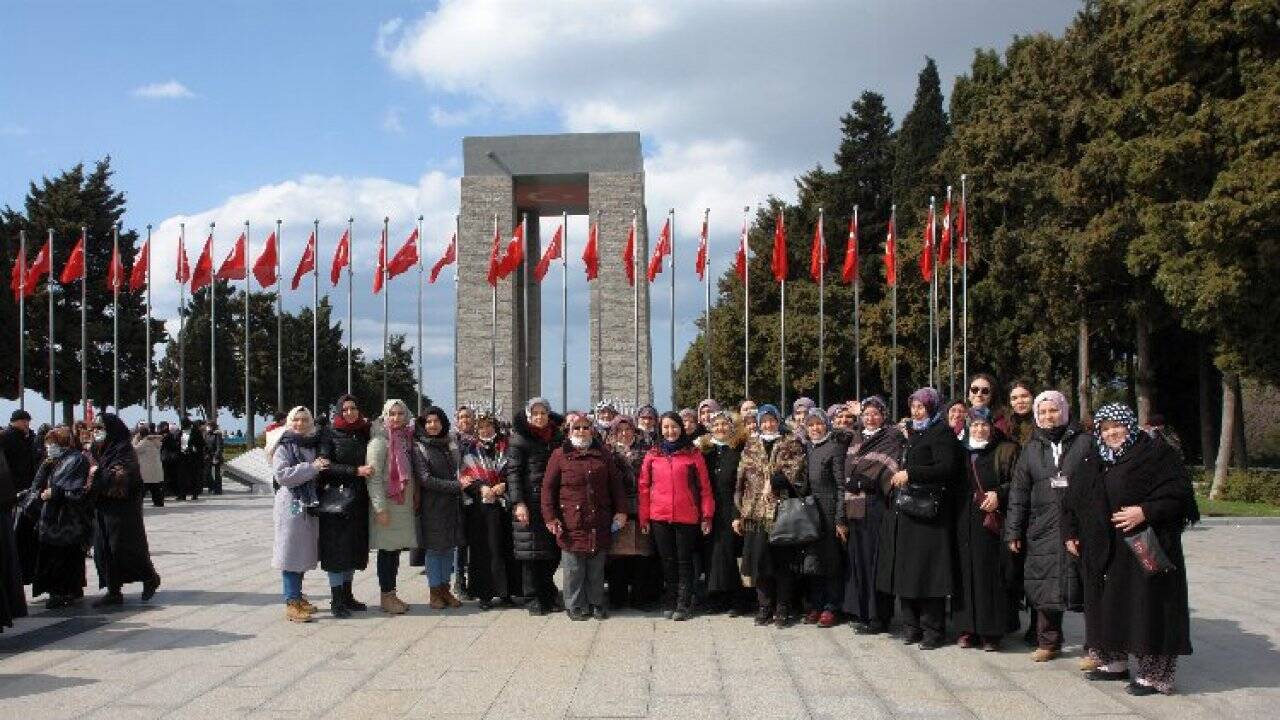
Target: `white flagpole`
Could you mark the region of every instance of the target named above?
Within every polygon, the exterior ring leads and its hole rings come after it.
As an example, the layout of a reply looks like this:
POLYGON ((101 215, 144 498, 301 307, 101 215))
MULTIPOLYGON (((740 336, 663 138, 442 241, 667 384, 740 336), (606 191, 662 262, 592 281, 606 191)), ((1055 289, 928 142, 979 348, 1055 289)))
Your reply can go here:
POLYGON ((253 417, 253 408, 251 392, 251 349, 250 326, 250 312, 251 276, 250 267, 252 255, 251 244, 250 223, 247 219, 244 223, 245 248, 244 263, 245 275, 244 284, 244 387, 245 431, 246 442, 251 446, 255 432, 253 417))
POLYGON ((749 355, 750 323, 750 273, 749 269, 750 261, 750 251, 748 239, 748 225, 750 206, 744 206, 742 235, 740 239, 744 260, 743 268, 744 300, 744 332, 743 336, 744 382, 743 399, 750 399, 750 359, 749 355))
POLYGON ((956 234, 954 230, 951 212, 952 187, 947 185, 947 201, 945 205, 947 212, 947 216, 945 220, 948 234, 948 309, 949 321, 948 344, 948 370, 949 392, 951 398, 956 398, 954 353, 955 349, 954 337, 955 325, 954 290, 954 264, 953 260, 956 248, 956 234))
POLYGON ((49 270, 47 286, 48 296, 48 366, 49 370, 48 387, 48 397, 50 412, 50 424, 57 424, 55 410, 55 383, 54 294, 53 287, 55 279, 53 270, 54 264, 54 231, 49 228, 48 233, 49 261, 49 270))
MULTIPOLYGON (((18 344, 18 355, 19 359, 17 392, 19 409, 25 410, 25 297, 27 293, 26 280, 26 241, 25 230, 20 230, 19 236, 20 244, 19 254, 15 261, 20 270, 18 299, 19 307, 19 323, 17 340, 18 344)), ((52 282, 52 265, 50 271, 50 282, 52 282)), ((49 422, 53 423, 52 416, 49 422)))
MULTIPOLYGON (((283 372, 282 353, 282 297, 284 290, 283 279, 280 270, 280 260, 282 248, 282 219, 276 219, 276 262, 275 266, 276 284, 276 352, 277 398, 276 413, 285 413, 284 404, 283 372)), ((253 438, 247 440, 252 444, 253 438)))
POLYGON ((669 261, 670 274, 669 285, 670 322, 669 327, 670 340, 669 353, 670 366, 669 370, 671 398, 671 405, 673 409, 678 407, 676 397, 676 364, 675 355, 676 351, 675 342, 676 329, 675 312, 676 274, 675 253, 675 211, 673 207, 669 211, 669 242, 670 246, 669 261))
MULTIPOLYGON (((113 311, 112 315, 113 323, 112 352, 113 384, 112 407, 115 412, 119 412, 119 334, 119 324, 118 320, 119 310, 118 297, 121 278, 116 273, 117 268, 113 266, 112 301, 113 311)), ((118 257, 119 245, 119 223, 113 229, 113 253, 111 262, 114 266, 118 257)))
MULTIPOLYGON (((81 278, 81 301, 80 305, 81 317, 81 398, 82 420, 88 403, 87 390, 87 369, 88 365, 87 348, 87 280, 88 270, 87 227, 81 226, 81 236, 84 240, 83 250, 84 266, 81 278)), ((52 275, 52 262, 49 269, 52 275)))
POLYGON ((459 276, 460 256, 458 252, 458 243, 460 239, 460 214, 455 214, 454 255, 455 253, 454 268, 454 281, 455 297, 454 301, 455 315, 453 326, 453 344, 454 348, 453 367, 453 373, 455 398, 459 396, 458 386, 459 359, 458 346, 458 321, 457 314, 459 291, 459 276))
MULTIPOLYGON (((860 293, 861 256, 860 248, 855 248, 859 265, 858 270, 855 274, 853 286, 854 294, 854 343, 855 396, 859 401, 863 397, 861 392, 860 379, 861 372, 860 367, 860 293)), ((855 229, 858 227, 859 206, 855 204, 853 211, 855 229)), ((856 236, 853 241, 857 243, 856 236)))
POLYGON ((928 235, 925 251, 929 254, 929 258, 931 274, 930 283, 929 316, 929 370, 928 377, 930 386, 936 388, 941 384, 937 382, 937 357, 938 349, 936 341, 936 320, 937 280, 936 253, 934 249, 936 242, 936 236, 934 224, 935 198, 931 194, 929 204, 929 212, 926 228, 928 235))
POLYGON ((702 239, 705 249, 703 270, 705 290, 704 313, 704 357, 706 380, 706 398, 713 398, 711 355, 712 330, 711 325, 711 260, 709 238, 709 208, 705 208, 704 213, 704 220, 703 227, 708 230, 702 239))
POLYGON ((893 232, 894 251, 892 260, 894 264, 892 271, 894 279, 891 289, 892 319, 891 369, 892 381, 892 400, 893 406, 890 421, 896 423, 899 411, 898 394, 898 363, 897 340, 898 323, 897 280, 897 248, 896 215, 896 203, 891 208, 890 227, 893 232))
POLYGON ((824 221, 824 210, 820 206, 818 223, 819 243, 819 394, 818 406, 825 410, 826 406, 825 397, 825 271, 826 255, 824 221))
POLYGON ((640 403, 641 381, 639 339, 639 306, 640 260, 642 256, 639 250, 638 235, 637 211, 633 208, 631 224, 631 236, 633 243, 631 265, 633 295, 633 363, 634 373, 633 406, 638 409, 640 403))
POLYGON ((313 248, 313 323, 312 356, 313 394, 312 411, 313 417, 319 414, 318 351, 319 324, 318 320, 319 250, 319 234, 318 230, 319 220, 315 218, 313 225, 315 244, 313 248))
MULTIPOLYGON (((786 279, 784 275, 780 284, 780 344, 779 349, 780 353, 779 376, 780 386, 779 390, 780 396, 780 409, 784 414, 788 414, 787 405, 786 378, 786 326, 785 322, 786 310, 786 279)), ((785 210, 780 213, 785 233, 785 210)))
MULTIPOLYGON (((603 294, 599 287, 599 277, 595 281, 597 285, 596 320, 596 351, 594 359, 597 368, 596 377, 595 397, 589 398, 588 402, 593 403, 603 399, 603 392, 604 383, 603 378, 604 366, 603 357, 604 351, 602 337, 602 316, 603 294)), ((597 264, 598 268, 599 238, 599 225, 600 211, 596 213, 597 264)), ((590 289, 590 280, 588 284, 590 289)))
MULTIPOLYGON (((497 295, 496 282, 491 287, 491 381, 489 411, 496 414, 497 357, 497 295)), ((498 215, 494 212, 493 219, 493 237, 498 238, 498 215)))
POLYGON ((417 414, 421 417, 423 408, 422 403, 424 391, 423 368, 422 300, 423 290, 423 273, 421 231, 423 217, 421 213, 417 218, 415 248, 418 258, 417 307, 417 342, 416 353, 417 359, 417 414))
POLYGON ((150 427, 153 420, 152 383, 152 351, 151 332, 152 304, 152 281, 151 248, 150 248, 152 225, 148 223, 146 227, 147 231, 146 246, 147 250, 146 279, 146 303, 145 348, 146 370, 145 376, 147 421, 150 427))
POLYGON ((211 222, 209 226, 210 230, 210 271, 211 275, 209 288, 210 302, 210 392, 210 407, 207 418, 216 422, 217 414, 217 395, 216 352, 217 343, 216 328, 216 270, 213 266, 213 261, 216 256, 213 250, 213 236, 215 223, 211 222))
POLYGON ((561 402, 562 412, 567 412, 567 380, 568 376, 567 369, 567 264, 568 248, 567 225, 567 211, 562 211, 562 242, 561 246, 562 276, 561 331, 561 402))
POLYGON ((966 182, 966 174, 961 174, 961 205, 965 218, 964 228, 960 238, 964 251, 962 255, 963 260, 962 269, 962 374, 964 382, 968 381, 969 374, 968 367, 968 349, 967 345, 968 325, 967 298, 968 294, 967 268, 968 264, 968 236, 969 220, 967 209, 966 182))
POLYGON ((519 281, 521 299, 522 339, 521 349, 522 353, 521 380, 520 386, 522 395, 527 398, 531 395, 529 379, 530 373, 530 357, 528 303, 529 285, 528 260, 525 256, 527 247, 527 213, 522 212, 520 217, 521 237, 521 255, 523 259, 519 268, 519 281))
POLYGON ((348 322, 346 330, 347 336, 347 394, 352 393, 353 381, 353 347, 354 343, 353 332, 353 264, 352 260, 354 239, 353 234, 353 217, 349 217, 347 233, 347 250, 346 263, 348 306, 348 322))
MULTIPOLYGON (((179 282, 179 319, 180 325, 178 341, 179 360, 178 365, 179 376, 178 391, 178 407, 180 420, 186 418, 185 393, 185 302, 185 296, 186 282, 179 282)), ((185 247, 185 223, 180 223, 180 249, 182 256, 179 260, 181 264, 187 257, 185 247)))

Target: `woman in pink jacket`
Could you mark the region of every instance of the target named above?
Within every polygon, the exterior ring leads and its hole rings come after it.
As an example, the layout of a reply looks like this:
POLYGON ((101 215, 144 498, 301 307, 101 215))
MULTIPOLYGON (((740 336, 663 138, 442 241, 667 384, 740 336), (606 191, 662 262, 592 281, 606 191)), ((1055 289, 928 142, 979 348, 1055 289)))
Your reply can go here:
POLYGON ((710 532, 715 509, 715 502, 704 459, 685 432, 679 415, 669 411, 660 418, 660 441, 647 452, 642 463, 638 487, 638 518, 642 532, 652 534, 662 565, 664 578, 663 601, 664 617, 678 621, 688 620, 694 577, 694 557, 699 540, 699 528, 704 536, 710 532))

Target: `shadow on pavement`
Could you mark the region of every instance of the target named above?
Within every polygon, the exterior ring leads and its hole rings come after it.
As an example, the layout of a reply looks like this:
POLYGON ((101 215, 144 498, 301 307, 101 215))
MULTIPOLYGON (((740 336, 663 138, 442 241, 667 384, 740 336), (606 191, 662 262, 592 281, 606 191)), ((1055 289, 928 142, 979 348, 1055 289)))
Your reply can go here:
POLYGON ((62 677, 40 674, 0 674, 0 699, 10 699, 24 696, 40 694, 65 688, 85 685, 99 682, 93 679, 69 677, 62 677))
POLYGON ((1177 682, 1179 693, 1206 694, 1251 688, 1280 688, 1280 655, 1269 637, 1241 629, 1240 623, 1234 620, 1193 616, 1191 620, 1193 655, 1188 658, 1180 658, 1177 682))

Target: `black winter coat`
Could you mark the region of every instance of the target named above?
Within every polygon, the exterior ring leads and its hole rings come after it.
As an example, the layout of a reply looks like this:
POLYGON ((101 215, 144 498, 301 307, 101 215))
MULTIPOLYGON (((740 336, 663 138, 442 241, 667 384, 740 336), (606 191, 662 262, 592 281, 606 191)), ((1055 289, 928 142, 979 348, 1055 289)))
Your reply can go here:
POLYGON ((1017 443, 992 441, 987 447, 976 452, 962 448, 967 484, 957 497, 955 523, 956 548, 959 584, 951 602, 954 627, 961 633, 975 633, 983 637, 998 637, 1018 628, 1017 611, 1021 588, 1013 556, 1002 536, 987 529, 983 523, 987 514, 980 509, 987 490, 996 492, 1001 514, 1007 509, 1009 490, 1019 451, 1017 443))
POLYGON ((848 438, 831 434, 827 439, 816 445, 809 443, 805 438, 805 470, 809 492, 814 497, 822 519, 821 535, 817 541, 805 550, 817 557, 816 574, 825 577, 842 577, 844 551, 835 529, 837 525, 846 525, 843 495, 845 457, 848 449, 848 438))
POLYGON ((1181 537, 1185 525, 1198 517, 1192 485, 1176 450, 1139 432, 1138 441, 1113 465, 1106 465, 1095 451, 1089 454, 1079 466, 1067 494, 1064 509, 1064 537, 1079 539, 1084 587, 1086 646, 1100 650, 1145 655, 1191 654, 1186 570, 1181 537), (1120 507, 1141 506, 1147 523, 1133 532, 1140 532, 1149 524, 1175 569, 1158 575, 1146 575, 1110 518, 1120 507))
MULTIPOLYGON (((535 436, 524 412, 520 410, 514 417, 508 448, 508 461, 505 468, 508 495, 512 508, 523 503, 527 508, 529 523, 521 524, 513 518, 514 553, 517 560, 557 560, 561 553, 555 538, 546 528, 541 509, 541 498, 544 472, 551 453, 564 439, 557 429, 546 443, 535 436)), ((562 417, 552 412, 549 422, 553 428, 559 428, 563 421, 562 417)))
POLYGON ((879 591, 910 599, 941 598, 952 594, 954 585, 953 542, 951 515, 956 493, 963 478, 959 442, 946 422, 936 422, 924 431, 911 430, 904 446, 902 468, 908 472, 909 483, 941 487, 945 490, 938 516, 929 520, 913 518, 890 507, 881 524, 876 586, 879 591))
POLYGON ((1037 428, 1028 444, 1023 448, 1014 471, 1004 532, 1004 541, 1020 540, 1023 546, 1021 550, 1025 592, 1035 609, 1080 611, 1083 602, 1078 563, 1069 556, 1062 541, 1061 507, 1068 488, 1052 488, 1053 479, 1060 470, 1070 485, 1085 457, 1096 454, 1092 437, 1071 426, 1062 437, 1060 457, 1056 465, 1051 441, 1043 429, 1037 428))
POLYGON ((414 437, 414 449, 424 461, 426 472, 420 480, 422 495, 420 512, 417 518, 420 547, 431 551, 452 550, 464 543, 462 488, 459 482, 453 447, 447 434, 435 437, 429 437, 419 434, 414 437))
POLYGON ((35 446, 30 435, 14 426, 9 426, 0 431, 0 452, 4 452, 15 492, 23 490, 31 486, 37 467, 35 446))
POLYGON ((330 461, 330 467, 317 476, 317 491, 322 494, 326 488, 340 486, 354 488, 357 503, 349 516, 320 515, 319 551, 321 566, 326 572, 341 572, 366 569, 369 555, 368 494, 366 479, 356 474, 357 469, 366 463, 366 450, 369 440, 369 425, 357 430, 343 430, 331 424, 322 431, 318 455, 330 461))
POLYGON ((734 592, 742 587, 737 561, 742 552, 742 538, 733 531, 732 523, 737 513, 734 501, 739 463, 745 437, 737 437, 729 444, 719 445, 711 441, 710 436, 703 436, 697 443, 703 454, 715 500, 715 512, 713 518, 712 531, 704 547, 704 563, 706 568, 708 592, 734 592))

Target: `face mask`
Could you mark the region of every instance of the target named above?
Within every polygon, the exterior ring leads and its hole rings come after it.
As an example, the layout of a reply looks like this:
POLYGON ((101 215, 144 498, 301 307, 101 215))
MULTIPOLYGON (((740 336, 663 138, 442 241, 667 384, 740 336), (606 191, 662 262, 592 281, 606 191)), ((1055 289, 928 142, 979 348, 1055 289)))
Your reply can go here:
POLYGON ((781 434, 775 433, 767 433, 761 432, 759 437, 764 441, 768 442, 773 441, 779 438, 781 434))
POLYGON ((574 435, 570 439, 571 445, 576 449, 585 449, 591 445, 591 437, 585 437, 585 438, 574 435))
POLYGON ((56 459, 63 455, 66 448, 60 445, 48 445, 46 448, 46 456, 51 459, 56 459))
POLYGON ((107 436, 105 431, 100 430, 93 433, 93 439, 95 443, 103 443, 106 439, 107 436))
POLYGON ((970 436, 968 443, 970 448, 976 450, 984 449, 989 443, 989 439, 978 440, 970 436))
POLYGON ((496 439, 497 435, 496 434, 492 434, 487 436, 481 435, 479 439, 486 443, 492 442, 496 439))

